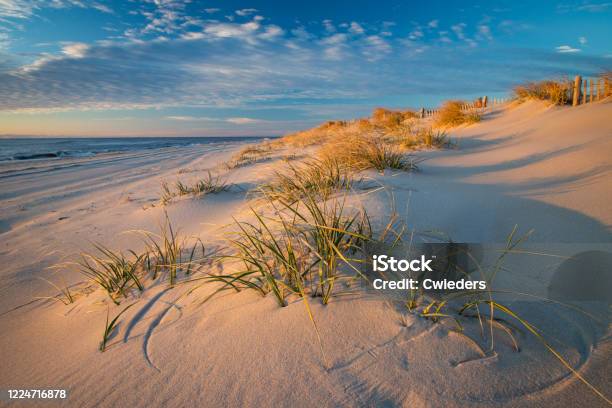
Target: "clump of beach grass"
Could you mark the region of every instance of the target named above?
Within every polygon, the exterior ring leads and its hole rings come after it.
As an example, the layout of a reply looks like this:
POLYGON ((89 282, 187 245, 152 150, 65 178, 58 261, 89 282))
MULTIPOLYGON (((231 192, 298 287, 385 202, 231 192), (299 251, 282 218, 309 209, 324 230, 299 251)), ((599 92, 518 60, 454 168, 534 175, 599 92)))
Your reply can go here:
POLYGON ((435 116, 435 126, 440 127, 452 127, 464 124, 470 124, 478 122, 481 120, 481 116, 475 112, 469 113, 464 111, 465 102, 457 100, 451 100, 444 103, 435 116))
POLYGON ((282 143, 301 148, 324 143, 328 138, 333 138, 342 133, 349 125, 344 121, 328 121, 314 128, 302 131, 295 132, 284 136, 281 140, 282 143))
POLYGON ((167 213, 164 211, 164 220, 161 225, 159 233, 155 233, 141 230, 135 231, 143 236, 146 249, 143 258, 143 262, 147 270, 152 273, 152 279, 157 279, 158 275, 163 272, 167 273, 168 283, 172 286, 176 283, 179 272, 183 272, 187 276, 196 270, 199 264, 196 261, 195 255, 200 255, 199 261, 203 260, 206 255, 205 247, 203 243, 198 237, 192 245, 189 245, 187 237, 181 235, 179 231, 174 228, 167 213))
POLYGON ((162 190, 162 194, 160 200, 161 205, 165 205, 169 204, 176 195, 172 190, 169 185, 166 181, 163 181, 161 185, 162 190))
POLYGON ((221 179, 220 176, 213 176, 209 170, 207 176, 198 180, 191 188, 191 193, 197 195, 212 194, 216 194, 222 192, 227 191, 230 187, 226 181, 221 179))
POLYGON ((243 148, 234 155, 229 161, 224 164, 224 167, 229 170, 236 168, 245 166, 269 159, 272 149, 272 145, 269 143, 261 143, 254 145, 249 145, 243 148))
POLYGON ((334 200, 320 202, 314 195, 306 194, 302 202, 295 206, 282 201, 284 206, 300 224, 299 233, 302 242, 311 250, 315 257, 313 268, 308 269, 312 296, 321 296, 324 305, 328 303, 332 295, 335 283, 339 277, 339 264, 343 264, 361 276, 359 269, 353 265, 364 261, 360 258, 353 258, 352 254, 363 251, 363 245, 372 238, 372 231, 369 217, 363 209, 352 214, 346 212, 345 197, 334 200), (312 275, 314 267, 316 278, 315 280, 312 275))
POLYGON ((282 199, 287 202, 294 202, 303 197, 304 192, 310 193, 322 199, 328 199, 334 192, 343 190, 347 191, 350 190, 354 183, 354 175, 350 168, 333 158, 327 158, 322 160, 316 159, 312 159, 295 165, 289 164, 286 171, 276 172, 271 182, 259 185, 256 191, 263 194, 266 198, 277 199, 282 199))
POLYGON ((564 105, 570 102, 571 83, 566 79, 564 80, 547 80, 527 83, 523 85, 519 85, 514 88, 514 92, 515 96, 519 101, 523 101, 531 99, 546 101, 554 105, 564 105))
POLYGON ((144 287, 141 281, 141 276, 145 254, 139 255, 130 250, 131 258, 127 257, 120 251, 114 251, 100 244, 93 245, 97 252, 89 253, 85 252, 81 254, 81 259, 77 264, 81 273, 106 291, 109 297, 114 303, 119 304, 119 297, 127 298, 128 291, 135 287, 140 291, 144 291, 144 287))
POLYGON ((192 184, 187 184, 180 180, 175 181, 175 189, 173 190, 166 181, 162 182, 162 194, 160 199, 161 205, 168 205, 175 197, 188 195, 201 196, 209 194, 217 194, 229 190, 231 186, 223 179, 219 175, 214 175, 208 170, 205 177, 197 180, 192 184))
POLYGON ((383 108, 376 108, 373 112, 370 121, 371 125, 378 127, 388 133, 392 133, 402 128, 404 123, 408 120, 416 118, 418 115, 413 111, 408 110, 404 111, 396 111, 383 108))
POLYGON ((403 137, 397 139, 396 142, 403 147, 408 149, 431 148, 448 148, 453 145, 449 136, 445 130, 435 130, 431 127, 424 127, 415 130, 403 137))
POLYGON ((256 290, 262 294, 272 293, 280 306, 286 306, 286 297, 292 294, 302 297, 308 292, 312 296, 320 296, 324 304, 328 303, 333 294, 335 282, 341 278, 339 271, 341 267, 346 267, 350 271, 360 271, 353 265, 360 260, 354 259, 351 255, 361 250, 363 243, 372 237, 368 215, 363 211, 348 211, 344 199, 323 200, 311 190, 304 189, 300 194, 301 198, 299 202, 287 202, 277 196, 269 202, 275 213, 275 217, 265 216, 252 209, 254 222, 236 221, 237 232, 228 239, 234 253, 226 257, 239 261, 244 267, 233 274, 223 276, 215 275, 215 280, 222 281, 236 289, 248 288, 256 290))
POLYGON ((369 169, 375 169, 382 172, 386 169, 407 170, 405 171, 418 170, 417 161, 405 154, 399 146, 386 142, 379 137, 360 134, 357 133, 341 139, 329 142, 322 146, 319 152, 320 157, 324 159, 333 158, 347 167, 356 171, 361 171, 369 169))

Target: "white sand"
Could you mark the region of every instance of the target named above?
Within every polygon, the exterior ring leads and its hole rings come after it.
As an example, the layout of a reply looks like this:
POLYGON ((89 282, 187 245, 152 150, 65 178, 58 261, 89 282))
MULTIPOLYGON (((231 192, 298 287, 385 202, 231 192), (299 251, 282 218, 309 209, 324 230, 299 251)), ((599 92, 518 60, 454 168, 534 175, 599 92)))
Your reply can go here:
MULTIPOLYGON (((198 147, 66 161, 52 172, 46 167, 23 169, 19 163, 0 168, 0 266, 0 388, 68 388, 67 406, 410 406, 607 406, 601 399, 571 375, 532 335, 518 335, 522 351, 514 353, 507 338, 498 333, 497 355, 481 359, 475 346, 447 326, 408 315, 398 305, 367 294, 334 298, 328 307, 311 301, 330 368, 325 368, 313 328, 300 301, 280 309, 273 300, 247 291, 222 295, 199 307, 196 302, 211 290, 206 288, 182 298, 165 313, 185 289, 148 288, 135 306, 125 314, 110 347, 104 354, 97 350, 106 317, 107 299, 99 290, 69 306, 51 302, 36 302, 14 310, 36 296, 56 294, 40 277, 72 284, 83 280, 78 273, 45 269, 89 246, 88 241, 101 242, 119 249, 140 248, 139 238, 120 232, 136 228, 155 229, 163 214, 158 202, 161 180, 175 181, 181 168, 193 171, 179 176, 187 181, 227 160, 238 146, 204 152, 198 147)), ((535 228, 530 244, 568 256, 587 250, 611 251, 612 199, 612 104, 594 104, 571 108, 551 108, 532 102, 490 112, 482 123, 451 131, 458 149, 417 153, 427 158, 419 173, 366 173, 386 185, 386 191, 356 196, 373 218, 381 220, 390 212, 392 190, 397 211, 414 231, 440 230, 456 241, 501 244, 516 223, 522 231, 535 228)), ((551 338, 555 346, 590 382, 610 398, 611 342, 608 305, 591 305, 605 321, 597 324, 565 308, 531 302, 516 306, 551 338)), ((239 187, 218 195, 179 201, 167 207, 171 219, 185 234, 199 236, 211 247, 222 239, 221 227, 249 210, 245 192, 282 164, 278 159, 229 171, 225 176, 239 187)), ((549 283, 563 259, 549 258, 526 261, 521 257, 507 261, 514 275, 501 277, 502 283, 545 296, 549 283)))

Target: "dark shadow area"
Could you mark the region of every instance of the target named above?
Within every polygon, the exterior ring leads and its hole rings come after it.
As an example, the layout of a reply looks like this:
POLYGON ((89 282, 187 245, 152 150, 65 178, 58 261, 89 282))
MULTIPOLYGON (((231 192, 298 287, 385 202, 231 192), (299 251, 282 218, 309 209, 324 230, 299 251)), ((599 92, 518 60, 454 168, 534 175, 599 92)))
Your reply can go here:
POLYGON ((575 255, 561 264, 556 271, 548 287, 548 298, 560 301, 600 301, 612 303, 612 253, 601 251, 586 251, 575 255))

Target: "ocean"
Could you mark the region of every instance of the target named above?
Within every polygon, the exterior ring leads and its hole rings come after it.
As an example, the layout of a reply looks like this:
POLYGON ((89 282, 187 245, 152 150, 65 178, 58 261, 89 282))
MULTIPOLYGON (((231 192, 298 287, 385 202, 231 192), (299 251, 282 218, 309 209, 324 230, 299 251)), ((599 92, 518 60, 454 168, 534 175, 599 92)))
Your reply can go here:
POLYGON ((236 142, 261 141, 266 137, 124 137, 122 138, 0 138, 0 162, 31 160, 59 160, 63 158, 80 157, 92 157, 102 153, 114 153, 174 147, 182 147, 198 145, 211 145, 236 142))

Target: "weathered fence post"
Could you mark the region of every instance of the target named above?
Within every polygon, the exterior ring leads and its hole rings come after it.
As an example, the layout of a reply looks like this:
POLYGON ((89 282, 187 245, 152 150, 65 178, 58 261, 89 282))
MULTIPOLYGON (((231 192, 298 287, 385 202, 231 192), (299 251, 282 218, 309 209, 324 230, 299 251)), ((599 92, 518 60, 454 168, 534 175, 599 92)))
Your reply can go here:
POLYGON ((588 81, 585 77, 583 88, 582 100, 582 104, 586 104, 587 100, 587 87, 588 81))
POLYGON ((577 75, 575 78, 573 92, 573 99, 572 106, 576 106, 579 104, 580 100, 581 85, 582 79, 580 75, 577 75))
POLYGON ((485 108, 487 107, 488 97, 486 96, 484 96, 482 100, 482 107, 485 108))
POLYGON ((596 100, 599 101, 601 96, 600 90, 601 86, 601 79, 599 79, 597 80, 596 91, 596 100))
POLYGON ((425 117, 424 114, 424 107, 422 107, 420 111, 420 118, 424 118, 425 117))
POLYGON ((590 81, 590 90, 589 101, 591 104, 594 100, 594 82, 592 78, 590 81))

